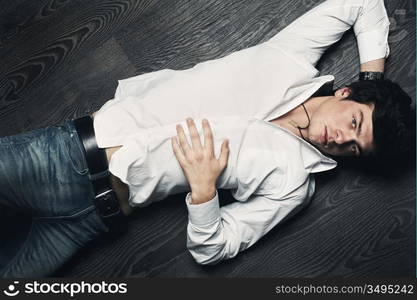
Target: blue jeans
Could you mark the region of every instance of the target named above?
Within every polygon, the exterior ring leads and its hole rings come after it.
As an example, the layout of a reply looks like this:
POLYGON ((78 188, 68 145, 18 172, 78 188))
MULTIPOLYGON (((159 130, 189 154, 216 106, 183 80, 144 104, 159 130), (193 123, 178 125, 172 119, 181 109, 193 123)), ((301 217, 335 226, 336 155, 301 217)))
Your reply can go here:
MULTIPOLYGON (((6 249, 13 253, 12 257, 1 264, 0 277, 42 277, 49 276, 65 263, 74 254, 101 233, 109 230, 96 211, 93 202, 94 194, 92 185, 88 178, 88 169, 81 143, 72 122, 68 121, 62 125, 52 126, 12 136, 0 137, 0 205, 8 209, 31 215, 31 224, 28 233, 16 249, 6 249)), ((3 240, 0 247, 9 247, 3 240)))

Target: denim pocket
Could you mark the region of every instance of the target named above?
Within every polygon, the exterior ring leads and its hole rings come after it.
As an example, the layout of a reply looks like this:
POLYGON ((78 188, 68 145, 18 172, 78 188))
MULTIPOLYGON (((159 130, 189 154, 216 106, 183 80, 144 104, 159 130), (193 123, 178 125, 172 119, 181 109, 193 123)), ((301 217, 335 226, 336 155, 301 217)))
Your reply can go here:
POLYGON ((74 127, 71 122, 67 122, 66 127, 64 131, 65 132, 64 137, 64 143, 66 147, 66 153, 70 162, 71 162, 74 171, 81 175, 84 175, 88 173, 88 168, 87 163, 85 158, 85 154, 83 146, 74 127))

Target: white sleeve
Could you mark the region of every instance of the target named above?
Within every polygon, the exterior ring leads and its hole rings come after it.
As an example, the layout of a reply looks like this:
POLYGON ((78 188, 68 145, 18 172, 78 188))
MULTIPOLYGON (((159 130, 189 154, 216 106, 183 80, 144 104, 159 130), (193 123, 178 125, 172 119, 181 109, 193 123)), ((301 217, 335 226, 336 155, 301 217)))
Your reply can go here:
POLYGON ((361 65, 362 63, 374 60, 388 57, 389 53, 388 37, 390 24, 384 4, 384 0, 364 0, 364 5, 358 18, 353 27, 357 40, 361 65))
POLYGON ((131 96, 136 97, 140 97, 153 85, 157 85, 157 83, 163 81, 172 76, 178 71, 171 69, 163 69, 161 70, 155 71, 127 78, 120 80, 118 80, 118 84, 113 101, 118 101, 123 100, 131 96))
POLYGON ((383 0, 327 0, 309 11, 294 21, 267 42, 291 53, 295 55, 304 62, 315 66, 318 61, 326 49, 339 40, 345 32, 353 26, 354 31, 357 38, 360 60, 361 64, 371 60, 388 57, 389 51, 388 42, 389 22, 383 0))
POLYGON ((296 212, 295 208, 301 208, 306 199, 306 195, 301 194, 284 200, 271 199, 265 196, 252 195, 246 202, 235 202, 224 206, 220 208, 217 191, 216 196, 209 201, 202 204, 190 204, 190 192, 186 198, 186 202, 189 214, 189 220, 187 228, 187 248, 198 264, 215 264, 221 260, 235 257, 241 251, 245 250, 257 241, 292 212, 296 212))

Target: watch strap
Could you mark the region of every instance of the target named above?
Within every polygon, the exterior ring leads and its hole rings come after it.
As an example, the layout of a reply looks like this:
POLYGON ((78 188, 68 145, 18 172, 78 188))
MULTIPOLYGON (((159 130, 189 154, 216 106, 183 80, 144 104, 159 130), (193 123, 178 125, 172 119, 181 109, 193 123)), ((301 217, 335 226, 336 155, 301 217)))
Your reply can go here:
POLYGON ((384 79, 384 73, 382 72, 360 72, 359 75, 359 79, 360 81, 371 80, 380 80, 384 79))

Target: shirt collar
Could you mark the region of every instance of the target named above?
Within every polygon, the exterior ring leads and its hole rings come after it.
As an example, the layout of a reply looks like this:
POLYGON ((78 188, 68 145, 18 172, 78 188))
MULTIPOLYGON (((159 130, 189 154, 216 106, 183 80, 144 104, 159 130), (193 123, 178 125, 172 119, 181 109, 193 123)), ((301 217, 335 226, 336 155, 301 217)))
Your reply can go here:
POLYGON ((326 171, 334 168, 337 166, 337 162, 331 158, 326 156, 316 148, 308 142, 294 134, 285 128, 278 126, 276 124, 274 125, 287 132, 299 141, 301 145, 301 151, 303 163, 306 170, 310 173, 316 173, 326 171))
MULTIPOLYGON (((326 156, 316 148, 308 142, 301 138, 295 135, 284 128, 280 127, 287 132, 292 135, 300 141, 302 148, 302 157, 305 169, 312 173, 316 173, 326 171, 334 168, 337 166, 337 162, 331 158, 326 156)), ((319 84, 315 86, 308 91, 308 98, 312 97, 323 96, 327 95, 332 94, 333 90, 334 76, 330 75, 318 77, 312 79, 313 83, 316 80, 319 84)), ((300 105, 300 103, 296 105, 300 105)))
POLYGON ((328 157, 323 154, 316 148, 306 141, 296 136, 302 144, 302 149, 301 151, 305 169, 312 173, 316 173, 326 171, 334 168, 337 166, 337 162, 331 158, 328 157))

